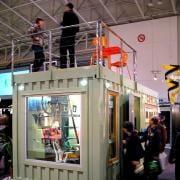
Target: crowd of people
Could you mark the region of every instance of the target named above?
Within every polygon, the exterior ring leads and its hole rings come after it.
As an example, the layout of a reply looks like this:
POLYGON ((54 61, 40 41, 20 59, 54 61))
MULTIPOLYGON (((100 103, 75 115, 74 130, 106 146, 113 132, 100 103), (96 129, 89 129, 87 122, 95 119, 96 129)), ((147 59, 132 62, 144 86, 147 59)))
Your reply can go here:
POLYGON ((10 175, 8 174, 13 174, 11 173, 12 167, 12 114, 7 110, 1 115, 0 116, 0 179, 2 179, 4 177, 10 175))
MULTIPOLYGON (((79 32, 79 21, 78 17, 73 10, 74 7, 72 3, 67 3, 69 4, 66 4, 62 22, 60 24, 61 29, 60 44, 60 58, 58 62, 58 67, 63 68, 67 68, 67 55, 69 55, 70 65, 68 66, 73 67, 75 67, 75 43, 76 33, 79 32)), ((34 72, 36 72, 40 70, 42 66, 45 61, 44 46, 44 39, 47 38, 47 34, 44 31, 45 22, 43 18, 38 17, 33 25, 29 28, 28 32, 30 35, 32 39, 32 48, 31 48, 34 52, 34 57, 35 57, 32 70, 34 72)))
MULTIPOLYGON (((158 175, 162 173, 164 167, 162 163, 166 163, 166 159, 161 159, 163 154, 167 154, 163 151, 165 151, 165 147, 167 139, 167 132, 166 127, 162 118, 163 117, 152 117, 149 121, 149 125, 145 131, 139 133, 134 129, 133 124, 129 121, 124 123, 123 130, 124 136, 123 134, 123 138, 124 158, 123 156, 124 164, 124 176, 126 180, 130 180, 134 179, 141 180, 158 180, 158 175)), ((180 166, 180 133, 178 133, 175 141, 173 144, 171 151, 169 155, 169 163, 175 163, 176 168, 175 169, 176 180, 180 180, 180 173, 177 171, 180 166)))

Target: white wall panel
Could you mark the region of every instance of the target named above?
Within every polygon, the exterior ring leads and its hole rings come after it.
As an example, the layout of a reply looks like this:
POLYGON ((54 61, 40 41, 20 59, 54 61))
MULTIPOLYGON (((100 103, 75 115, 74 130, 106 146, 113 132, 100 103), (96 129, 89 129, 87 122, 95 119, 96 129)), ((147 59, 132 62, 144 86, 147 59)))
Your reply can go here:
MULTIPOLYGON (((167 99, 167 87, 164 81, 164 71, 162 67, 163 64, 177 64, 177 17, 169 17, 165 18, 147 21, 129 24, 123 25, 114 26, 111 28, 130 44, 133 48, 137 50, 137 65, 138 81, 142 84, 155 90, 159 92, 161 98, 167 99), (153 76, 151 72, 153 70, 158 70, 162 72, 159 76, 158 82, 153 80, 153 76), (138 42, 137 38, 139 34, 144 34, 146 38, 144 42, 138 42)), ((110 33, 110 45, 120 44, 115 39, 110 33)), ((133 56, 129 55, 129 68, 132 73, 132 57, 133 56)), ((127 72, 125 68, 124 71, 127 77, 127 72)))

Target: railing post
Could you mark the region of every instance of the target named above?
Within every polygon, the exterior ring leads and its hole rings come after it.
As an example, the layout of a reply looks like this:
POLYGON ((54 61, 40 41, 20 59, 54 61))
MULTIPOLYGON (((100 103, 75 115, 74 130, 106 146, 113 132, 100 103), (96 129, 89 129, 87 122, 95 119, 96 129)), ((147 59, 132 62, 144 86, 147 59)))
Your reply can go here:
POLYGON ((87 32, 85 37, 86 39, 86 45, 85 45, 87 50, 88 46, 88 34, 87 32))
POLYGON ((97 41, 96 46, 96 60, 98 65, 100 61, 101 63, 103 59, 102 56, 102 42, 101 44, 102 36, 102 25, 101 21, 97 21, 96 26, 96 37, 97 41))
POLYGON ((137 55, 136 51, 133 51, 133 79, 136 83, 137 79, 137 55))
POLYGON ((13 87, 14 84, 14 79, 13 75, 14 69, 14 49, 15 47, 14 40, 12 40, 11 45, 12 45, 11 50, 11 68, 12 80, 11 83, 13 87))
POLYGON ((8 57, 7 53, 8 55, 7 50, 7 48, 5 46, 5 57, 4 55, 5 59, 4 57, 5 61, 7 61, 7 55, 8 57))
MULTIPOLYGON (((121 51, 120 49, 121 53, 121 57, 122 55, 123 57, 123 43, 120 39, 120 47, 121 51)), ((123 66, 121 66, 121 74, 123 79, 123 74, 124 76, 123 71, 123 66)), ((122 57, 121 58, 122 61, 122 57)))
POLYGON ((49 38, 48 42, 49 52, 49 66, 51 69, 52 65, 52 33, 53 32, 49 31, 49 38))

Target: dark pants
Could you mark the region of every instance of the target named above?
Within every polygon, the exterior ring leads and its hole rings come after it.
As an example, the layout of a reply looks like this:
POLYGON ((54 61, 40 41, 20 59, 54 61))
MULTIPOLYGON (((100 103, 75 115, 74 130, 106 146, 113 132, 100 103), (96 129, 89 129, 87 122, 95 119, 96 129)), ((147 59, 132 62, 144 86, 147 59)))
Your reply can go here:
POLYGON ((180 180, 180 159, 177 159, 175 163, 175 174, 176 180, 180 180))
POLYGON ((63 34, 60 40, 60 68, 67 68, 67 51, 69 52, 70 66, 70 67, 74 67, 75 65, 75 60, 74 55, 75 57, 75 35, 63 36, 63 34))
POLYGON ((39 71, 45 60, 45 57, 43 47, 38 45, 32 45, 32 49, 34 52, 35 59, 33 65, 33 72, 35 72, 39 71))

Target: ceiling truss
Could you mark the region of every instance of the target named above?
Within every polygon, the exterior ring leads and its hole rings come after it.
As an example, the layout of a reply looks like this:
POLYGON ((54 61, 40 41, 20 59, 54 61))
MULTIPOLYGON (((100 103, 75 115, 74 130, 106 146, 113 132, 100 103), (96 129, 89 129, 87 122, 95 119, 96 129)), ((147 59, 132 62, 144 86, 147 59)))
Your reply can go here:
MULTIPOLYGON (((79 16, 81 22, 85 23, 89 26, 88 21, 102 20, 111 25, 133 22, 143 20, 161 17, 165 17, 179 14, 178 9, 176 6, 177 2, 174 0, 162 0, 163 4, 159 5, 155 2, 153 7, 149 7, 146 0, 84 0, 70 0, 75 6, 74 12, 79 16)), ((25 34, 27 31, 28 25, 32 25, 32 20, 39 16, 49 20, 47 29, 58 27, 64 10, 63 6, 70 1, 66 0, 30 0, 26 1, 22 0, 17 0, 15 1, 0 1, 0 29, 8 29, 9 32, 15 36, 25 34), (11 12, 10 16, 6 15, 11 12), (23 26, 22 21, 24 24, 23 26)), ((6 31, 0 31, 0 43, 7 43, 6 37, 6 31)))

